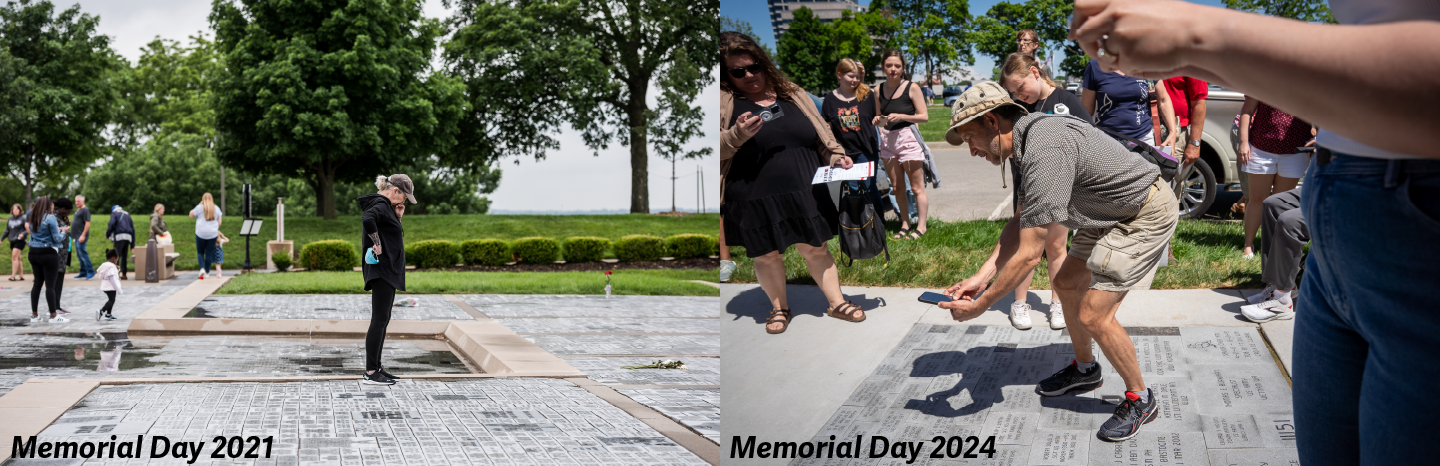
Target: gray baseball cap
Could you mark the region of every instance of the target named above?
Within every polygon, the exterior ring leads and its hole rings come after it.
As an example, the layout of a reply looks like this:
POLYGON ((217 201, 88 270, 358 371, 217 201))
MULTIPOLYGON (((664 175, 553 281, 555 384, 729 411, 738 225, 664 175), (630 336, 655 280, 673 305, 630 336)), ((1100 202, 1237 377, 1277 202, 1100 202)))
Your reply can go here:
POLYGON ((1024 107, 1014 102, 1007 91, 997 83, 990 80, 973 86, 963 92, 953 105, 950 126, 944 134, 947 144, 958 146, 965 143, 955 129, 990 111, 1005 105, 1013 105, 1024 111, 1024 107))
POLYGON ((400 189, 400 191, 406 195, 409 202, 413 204, 417 202, 413 195, 414 187, 412 180, 407 175, 401 174, 397 174, 395 175, 390 175, 387 179, 390 184, 400 189))

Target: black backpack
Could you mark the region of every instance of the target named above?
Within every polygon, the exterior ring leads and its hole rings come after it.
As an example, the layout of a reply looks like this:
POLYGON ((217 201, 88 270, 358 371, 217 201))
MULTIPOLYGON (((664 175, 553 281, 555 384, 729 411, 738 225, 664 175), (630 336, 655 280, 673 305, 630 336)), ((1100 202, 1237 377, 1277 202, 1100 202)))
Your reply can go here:
POLYGON ((842 190, 838 206, 840 231, 839 232, 841 252, 850 258, 850 262, 845 266, 850 267, 855 259, 871 259, 884 252, 887 266, 890 259, 883 219, 875 210, 874 205, 870 202, 867 190, 863 184, 856 190, 852 190, 848 183, 842 183, 842 190))
MULTIPOLYGON (((1158 150, 1152 146, 1136 139, 1098 126, 1091 125, 1113 138, 1118 142, 1128 151, 1136 154, 1144 160, 1158 167, 1162 178, 1167 182, 1171 182, 1179 172, 1180 161, 1172 156, 1158 150)), ((1032 122, 1021 134, 1022 141, 1028 141, 1028 133, 1036 122, 1032 122)), ((1041 116, 1036 119, 1048 118, 1052 116, 1041 116)))

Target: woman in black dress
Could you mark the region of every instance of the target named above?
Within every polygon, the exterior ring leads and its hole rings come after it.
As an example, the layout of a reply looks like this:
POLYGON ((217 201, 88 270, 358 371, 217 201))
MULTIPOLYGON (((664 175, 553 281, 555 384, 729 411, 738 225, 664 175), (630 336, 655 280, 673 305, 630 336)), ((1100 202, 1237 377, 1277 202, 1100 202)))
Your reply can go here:
POLYGON ((390 319, 396 291, 405 291, 405 271, 404 234, 399 215, 402 210, 396 206, 408 201, 415 204, 413 181, 406 175, 377 176, 375 184, 379 193, 362 196, 356 200, 362 212, 362 251, 369 250, 377 261, 374 265, 362 259, 362 271, 365 282, 364 289, 372 293, 372 317, 366 338, 366 371, 362 378, 363 384, 390 385, 396 384, 396 378, 383 368, 380 361, 385 335, 390 319))
POLYGON ((722 175, 721 208, 727 245, 744 246, 747 256, 753 259, 757 277, 773 308, 765 326, 768 333, 781 333, 787 329, 791 314, 786 300, 785 271, 781 253, 794 244, 829 303, 827 315, 852 322, 864 321, 865 315, 859 307, 845 300, 838 282, 838 270, 826 243, 838 232, 838 212, 824 184, 810 184, 818 168, 828 165, 849 168, 853 163, 834 139, 806 92, 786 79, 760 47, 747 35, 726 31, 720 36, 721 62, 724 69, 721 85, 721 169, 722 175))

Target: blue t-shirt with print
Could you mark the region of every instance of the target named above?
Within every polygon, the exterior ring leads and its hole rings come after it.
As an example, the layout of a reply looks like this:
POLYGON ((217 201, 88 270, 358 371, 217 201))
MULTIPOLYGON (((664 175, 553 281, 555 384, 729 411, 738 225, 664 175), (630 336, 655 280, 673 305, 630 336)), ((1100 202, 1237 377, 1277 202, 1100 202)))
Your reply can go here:
POLYGON ((1096 126, 1139 139, 1153 134, 1153 125, 1148 104, 1151 88, 1147 80, 1100 70, 1097 60, 1091 60, 1085 68, 1083 82, 1085 88, 1096 92, 1095 110, 1094 114, 1096 126))

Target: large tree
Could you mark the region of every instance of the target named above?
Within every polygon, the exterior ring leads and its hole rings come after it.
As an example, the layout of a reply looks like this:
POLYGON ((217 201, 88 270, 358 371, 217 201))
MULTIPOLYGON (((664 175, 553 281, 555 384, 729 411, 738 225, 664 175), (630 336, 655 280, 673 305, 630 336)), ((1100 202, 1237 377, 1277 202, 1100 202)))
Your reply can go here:
POLYGON ((836 58, 831 28, 827 24, 820 21, 808 7, 802 7, 793 11, 793 20, 777 40, 777 60, 780 68, 792 82, 813 93, 820 93, 835 87, 837 83, 834 69, 836 58))
POLYGON ((217 156, 225 165, 256 173, 298 174, 315 190, 317 213, 327 219, 336 219, 335 183, 342 181, 358 181, 432 155, 446 153, 456 142, 457 122, 466 112, 462 84, 429 68, 437 37, 442 33, 441 21, 423 18, 420 0, 317 0, 298 2, 255 0, 216 0, 210 17, 222 66, 216 74, 212 104, 216 112, 217 156))
MULTIPOLYGON (((449 21, 455 33, 445 47, 445 61, 450 72, 464 80, 472 108, 461 123, 463 137, 452 157, 482 163, 510 156, 543 158, 547 151, 560 149, 553 135, 567 125, 582 132, 586 145, 596 153, 614 142, 630 147, 631 213, 649 213, 648 160, 650 146, 672 147, 683 144, 700 129, 701 114, 695 98, 714 78, 719 8, 718 0, 676 2, 629 0, 453 0, 459 10, 449 21), (651 86, 659 88, 662 95, 651 104, 651 86)), ((704 150, 685 152, 681 156, 702 156, 704 150)))
POLYGON ((907 54, 907 77, 923 70, 927 79, 940 76, 947 67, 974 64, 970 43, 970 30, 973 26, 967 0, 874 0, 870 5, 871 10, 899 23, 896 33, 890 37, 889 46, 901 50, 907 54))
POLYGON ((1333 24, 1337 22, 1330 11, 1325 0, 1223 0, 1223 4, 1228 8, 1309 22, 1316 22, 1333 24))
POLYGON ((1036 29, 1041 45, 1035 54, 1042 60, 1060 58, 1059 54, 1051 52, 1058 49, 1064 52, 1064 58, 1054 65, 1057 75, 1081 75, 1088 60, 1078 44, 1067 40, 1069 24, 1068 18, 1073 11, 1073 2, 1066 0, 1029 0, 1024 3, 999 2, 991 7, 985 16, 976 19, 977 28, 972 35, 976 49, 981 53, 994 58, 998 69, 1007 55, 1018 51, 1016 36, 1020 29, 1036 29))
POLYGON ((194 134, 208 139, 215 137, 215 113, 211 105, 211 83, 220 67, 214 42, 197 35, 190 37, 190 46, 183 46, 177 41, 157 38, 146 45, 138 62, 118 85, 122 95, 121 105, 113 131, 121 147, 132 148, 163 132, 194 134))
POLYGON ((0 73, 9 75, 6 84, 0 84, 0 97, 8 108, 0 112, 0 130, 6 133, 0 140, 0 167, 25 186, 25 203, 31 202, 36 182, 49 180, 53 185, 80 172, 103 154, 104 141, 102 133, 110 121, 116 94, 111 82, 125 66, 122 59, 110 49, 109 38, 96 32, 99 17, 81 13, 78 4, 57 14, 48 0, 11 2, 0 8, 0 48, 8 52, 0 60, 0 73))

